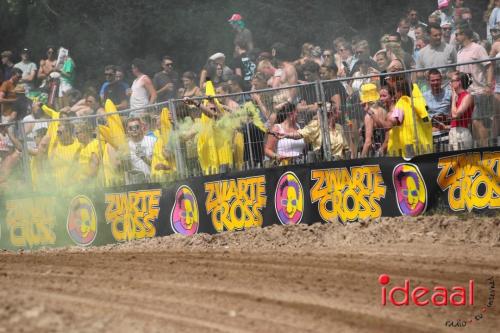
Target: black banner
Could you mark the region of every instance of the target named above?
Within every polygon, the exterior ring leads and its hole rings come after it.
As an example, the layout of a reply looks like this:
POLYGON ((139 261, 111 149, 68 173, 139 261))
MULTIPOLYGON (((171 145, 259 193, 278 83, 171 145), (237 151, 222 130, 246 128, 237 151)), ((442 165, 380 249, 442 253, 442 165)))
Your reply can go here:
POLYGON ((276 224, 290 225, 301 223, 351 223, 359 220, 402 215, 417 216, 437 208, 446 209, 452 212, 487 212, 500 208, 500 150, 489 148, 456 153, 445 153, 420 156, 408 161, 398 158, 383 158, 351 160, 239 172, 189 179, 176 183, 143 185, 104 189, 100 192, 65 194, 58 193, 18 195, 0 198, 0 248, 13 249, 76 245, 80 246, 99 245, 168 235, 175 233, 186 235, 242 230, 276 224))

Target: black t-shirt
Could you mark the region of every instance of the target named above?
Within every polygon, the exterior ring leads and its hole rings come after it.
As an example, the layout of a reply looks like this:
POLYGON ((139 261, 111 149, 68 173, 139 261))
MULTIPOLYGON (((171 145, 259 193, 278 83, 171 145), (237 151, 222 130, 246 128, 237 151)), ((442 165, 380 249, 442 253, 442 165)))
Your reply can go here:
POLYGON ((236 58, 235 57, 234 62, 233 69, 240 68, 242 72, 242 76, 245 86, 248 89, 243 89, 248 91, 251 85, 250 83, 255 73, 256 67, 256 65, 252 58, 245 52, 236 58))
POLYGON ((168 74, 163 71, 156 73, 153 78, 153 84, 156 90, 163 88, 167 83, 173 83, 173 91, 165 91, 159 94, 157 98, 159 102, 164 102, 170 99, 175 98, 179 87, 179 76, 177 72, 173 70, 168 74))
POLYGON ((120 104, 122 101, 127 100, 126 89, 124 85, 120 82, 116 81, 106 86, 103 96, 104 96, 104 101, 108 100, 106 99, 111 99, 112 102, 116 105, 120 104))

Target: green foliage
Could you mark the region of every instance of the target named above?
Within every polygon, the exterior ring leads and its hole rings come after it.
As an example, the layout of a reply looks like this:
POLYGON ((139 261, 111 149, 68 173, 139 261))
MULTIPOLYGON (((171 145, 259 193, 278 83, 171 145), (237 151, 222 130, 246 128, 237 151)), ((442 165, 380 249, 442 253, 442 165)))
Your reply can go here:
MULTIPOLYGON (((0 50, 10 49, 17 51, 24 47, 32 48, 35 61, 44 56, 46 45, 62 45, 69 48, 76 63, 79 83, 83 84, 89 79, 100 81, 103 66, 110 63, 128 66, 131 59, 138 57, 147 59, 151 66, 150 71, 158 71, 161 56, 168 54, 176 58, 178 70, 201 69, 209 55, 218 52, 223 52, 231 59, 233 33, 226 20, 235 12, 241 13, 254 36, 255 44, 261 49, 268 49, 271 44, 277 41, 286 43, 299 53, 301 44, 308 41, 330 48, 333 39, 341 35, 349 37, 355 34, 367 37, 375 50, 378 39, 383 33, 394 30, 399 18, 403 16, 407 6, 412 2, 422 14, 423 21, 436 6, 436 0, 415 1, 387 0, 313 0, 309 1, 285 0, 188 0, 178 1, 134 0, 0 0, 0 50)), ((484 32, 484 25, 480 22, 482 14, 487 5, 487 0, 469 1, 465 3, 472 8, 480 34, 484 32)))

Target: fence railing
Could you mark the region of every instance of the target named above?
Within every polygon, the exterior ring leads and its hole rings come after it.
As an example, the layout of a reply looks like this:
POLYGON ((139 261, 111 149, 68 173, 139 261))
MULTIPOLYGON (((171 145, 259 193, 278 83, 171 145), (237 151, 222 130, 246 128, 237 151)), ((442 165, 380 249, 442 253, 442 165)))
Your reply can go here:
MULTIPOLYGON (((38 190, 76 186, 89 188, 155 182, 167 182, 195 176, 247 170, 274 166, 379 156, 402 156, 408 158, 422 154, 487 146, 500 146, 500 113, 495 93, 477 81, 471 82, 472 97, 456 96, 460 103, 468 103, 469 107, 457 110, 452 107, 453 89, 460 91, 457 76, 428 77, 429 68, 390 73, 360 74, 349 78, 327 79, 285 87, 244 92, 227 93, 237 88, 224 85, 217 87, 215 96, 193 96, 119 112, 109 106, 95 115, 71 118, 65 114, 36 103, 32 105, 33 120, 0 125, 0 151, 1 167, 0 184, 29 187, 38 190)), ((443 66, 436 69, 457 68, 470 72, 486 74, 486 65, 496 59, 443 66)))

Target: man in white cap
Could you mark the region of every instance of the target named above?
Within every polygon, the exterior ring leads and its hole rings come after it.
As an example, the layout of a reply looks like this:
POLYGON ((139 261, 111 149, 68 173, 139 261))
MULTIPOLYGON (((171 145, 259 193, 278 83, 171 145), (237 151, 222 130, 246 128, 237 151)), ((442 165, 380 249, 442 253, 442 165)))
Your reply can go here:
POLYGON ((445 21, 441 23, 442 35, 442 40, 444 43, 451 44, 451 39, 453 31, 452 23, 448 21, 445 21))
POLYGON ((236 32, 234 42, 234 46, 236 46, 238 41, 245 43, 247 52, 251 52, 253 49, 253 39, 251 31, 245 27, 245 24, 241 15, 235 12, 228 21, 233 28, 236 32))

